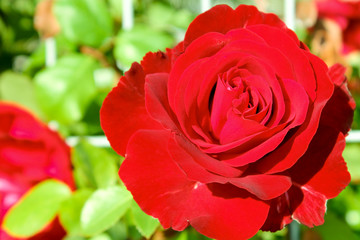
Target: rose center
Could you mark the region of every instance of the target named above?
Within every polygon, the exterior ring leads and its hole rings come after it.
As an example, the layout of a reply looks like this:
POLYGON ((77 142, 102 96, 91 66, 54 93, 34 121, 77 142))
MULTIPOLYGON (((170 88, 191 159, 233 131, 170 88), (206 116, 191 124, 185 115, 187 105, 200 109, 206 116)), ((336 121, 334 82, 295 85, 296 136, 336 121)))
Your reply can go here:
POLYGON ((263 102, 261 101, 261 97, 259 92, 255 87, 251 85, 254 81, 258 76, 253 75, 246 69, 242 69, 237 67, 233 67, 227 71, 218 75, 218 79, 224 86, 226 90, 230 92, 231 95, 233 95, 232 104, 232 108, 233 112, 239 115, 244 115, 255 114, 261 110, 263 106, 263 102))

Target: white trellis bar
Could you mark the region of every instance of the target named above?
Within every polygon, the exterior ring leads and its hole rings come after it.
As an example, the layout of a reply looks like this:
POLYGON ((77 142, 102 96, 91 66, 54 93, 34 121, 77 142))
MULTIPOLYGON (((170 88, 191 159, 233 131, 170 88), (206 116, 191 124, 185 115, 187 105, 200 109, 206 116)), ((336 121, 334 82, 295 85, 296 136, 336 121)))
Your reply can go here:
POLYGON ((47 67, 51 67, 51 66, 55 65, 57 56, 56 43, 55 39, 52 37, 45 39, 45 63, 47 67))
POLYGON ((211 0, 201 0, 200 3, 200 11, 203 12, 204 12, 210 9, 211 7, 211 0))
POLYGON ((123 0, 122 3, 122 26, 123 30, 129 30, 133 28, 134 24, 134 14, 133 1, 131 0, 123 0))
POLYGON ((352 130, 346 138, 346 142, 351 143, 360 143, 360 130, 352 130))
POLYGON ((100 148, 110 147, 110 145, 106 137, 104 136, 86 136, 82 137, 76 136, 71 136, 66 139, 66 143, 70 146, 72 147, 78 144, 81 139, 83 139, 90 143, 92 145, 96 147, 102 147, 100 148))
POLYGON ((287 26, 289 28, 293 30, 295 29, 296 11, 296 5, 295 0, 284 0, 284 19, 287 26))

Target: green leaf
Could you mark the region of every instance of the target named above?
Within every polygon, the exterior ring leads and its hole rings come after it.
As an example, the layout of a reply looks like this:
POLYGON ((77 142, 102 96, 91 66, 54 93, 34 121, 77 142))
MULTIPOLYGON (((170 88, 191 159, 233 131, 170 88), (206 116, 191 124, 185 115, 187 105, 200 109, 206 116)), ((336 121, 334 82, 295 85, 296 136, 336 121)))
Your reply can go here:
POLYGON ((109 5, 110 9, 109 9, 111 14, 113 18, 120 22, 122 19, 121 20, 122 14, 122 1, 124 0, 109 0, 109 5))
POLYGON ((189 11, 190 10, 184 9, 180 9, 176 11, 171 20, 171 24, 175 26, 176 27, 186 30, 195 17, 196 16, 189 11))
POLYGON ((79 189, 81 190, 76 191, 70 198, 63 202, 63 203, 59 211, 59 218, 62 225, 66 230, 68 234, 73 235, 84 235, 82 230, 81 225, 80 219, 81 211, 86 201, 91 195, 93 191, 89 189, 79 189))
POLYGON ((73 162, 75 166, 75 175, 78 183, 82 186, 86 186, 96 188, 103 188, 114 185, 119 179, 117 171, 119 170, 113 158, 113 156, 104 149, 98 148, 93 146, 85 141, 81 141, 75 148, 73 154, 73 162))
POLYGON ((0 75, 0 96, 1 100, 15 102, 25 107, 34 112, 39 116, 41 116, 41 112, 36 102, 33 83, 32 83, 30 78, 24 75, 9 71, 7 71, 0 75))
POLYGON ((88 240, 86 238, 79 236, 66 236, 66 237, 62 239, 64 240, 88 240))
POLYGON ((94 47, 100 47, 106 40, 112 36, 113 29, 111 16, 104 0, 57 0, 55 3, 55 14, 65 36, 70 40, 81 45, 88 45, 94 47))
POLYGON ((340 239, 353 240, 359 240, 360 238, 357 236, 355 234, 345 222, 337 218, 336 215, 328 211, 326 215, 325 216, 325 223, 322 225, 314 228, 314 230, 320 234, 323 240, 336 240, 340 239))
POLYGON ((171 20, 173 15, 176 13, 175 9, 174 9, 167 5, 160 3, 153 2, 150 6, 147 12, 149 24, 153 27, 160 28, 164 28, 169 24, 171 20))
POLYGON ((112 238, 107 234, 104 233, 97 235, 90 238, 88 239, 91 240, 112 240, 112 238))
POLYGON ((65 184, 56 180, 47 180, 42 182, 29 190, 6 214, 4 220, 2 227, 8 232, 17 237, 29 237, 39 232, 54 219, 62 203, 71 196, 71 189, 65 184))
POLYGON ((132 201, 131 208, 131 213, 133 220, 133 222, 138 231, 146 238, 150 238, 155 231, 159 225, 159 221, 151 216, 148 215, 142 211, 135 201, 132 201))
POLYGON ((109 229, 108 228, 107 232, 111 237, 111 238, 115 240, 116 239, 128 239, 127 236, 128 235, 127 226, 123 221, 119 221, 109 229))
POLYGON ((55 66, 51 67, 39 72, 35 77, 35 85, 36 95, 40 106, 45 114, 48 116, 49 120, 56 120, 63 123, 67 123, 79 120, 82 118, 87 107, 96 92, 95 81, 94 83, 93 72, 98 66, 97 62, 92 58, 84 55, 74 54, 59 59, 55 66))
POLYGON ((173 37, 161 31, 158 31, 145 26, 138 25, 129 31, 120 31, 116 38, 115 44, 114 53, 116 59, 122 67, 126 68, 130 66, 132 62, 136 61, 139 62, 147 52, 152 51, 156 51, 160 50, 165 51, 166 47, 171 47, 174 43, 173 37))
POLYGON ((104 189, 100 189, 94 192, 90 198, 86 202, 81 213, 81 222, 84 233, 88 235, 93 236, 106 230, 116 223, 123 215, 127 211, 130 206, 132 198, 131 194, 123 187, 118 186, 114 186, 104 189))
POLYGON ((348 169, 351 175, 352 179, 352 181, 356 181, 355 182, 360 180, 360 163, 359 159, 360 153, 360 145, 355 143, 351 143, 351 144, 348 143, 345 148, 343 155, 344 158, 347 163, 348 169))

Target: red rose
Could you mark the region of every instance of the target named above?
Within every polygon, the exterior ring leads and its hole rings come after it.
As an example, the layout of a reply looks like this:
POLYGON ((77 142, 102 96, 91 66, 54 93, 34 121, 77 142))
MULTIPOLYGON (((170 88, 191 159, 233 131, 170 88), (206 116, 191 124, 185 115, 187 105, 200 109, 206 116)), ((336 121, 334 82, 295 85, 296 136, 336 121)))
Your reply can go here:
POLYGON ((330 19, 335 21, 340 27, 342 31, 343 49, 343 53, 348 53, 352 51, 360 50, 360 1, 329 0, 320 0, 316 2, 317 4, 318 14, 320 19, 330 19))
MULTIPOLYGON (((0 224, 6 212, 23 194, 33 186, 43 180, 50 178, 58 179, 66 183, 74 189, 70 159, 70 149, 60 137, 57 133, 51 130, 37 119, 29 112, 12 104, 0 102, 0 224)), ((50 225, 43 232, 29 239, 61 239, 65 236, 65 232, 56 220, 50 225)), ((3 231, 0 230, 0 239, 16 239, 9 236, 3 231)))
POLYGON ((140 64, 135 63, 106 98, 101 109, 101 124, 113 148, 125 158, 119 173, 126 186, 132 193, 135 200, 145 212, 159 219, 164 228, 183 230, 190 224, 199 232, 209 237, 219 239, 246 239, 254 235, 259 229, 277 231, 295 219, 308 226, 322 224, 327 199, 337 196, 351 180, 346 165, 341 155, 345 144, 344 136, 349 130, 352 120, 354 103, 347 90, 344 75, 344 68, 338 65, 329 69, 322 60, 312 54, 284 24, 277 16, 259 12, 255 7, 243 5, 234 10, 225 5, 219 5, 199 16, 190 24, 183 43, 165 52, 148 53, 140 64))

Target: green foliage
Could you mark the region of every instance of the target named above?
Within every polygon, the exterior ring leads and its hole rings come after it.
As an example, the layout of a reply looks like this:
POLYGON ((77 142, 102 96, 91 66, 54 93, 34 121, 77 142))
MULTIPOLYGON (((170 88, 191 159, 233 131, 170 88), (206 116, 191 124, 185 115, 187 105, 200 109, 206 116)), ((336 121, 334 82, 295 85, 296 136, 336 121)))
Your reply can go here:
POLYGON ((29 237, 35 234, 42 229, 53 220, 56 215, 58 210, 60 207, 62 202, 71 196, 71 191, 67 185, 61 182, 54 180, 46 180, 35 186, 25 195, 20 199, 18 203, 11 208, 7 213, 4 219, 3 225, 2 227, 17 237, 29 237))
POLYGON ((136 203, 134 200, 131 205, 130 214, 131 212, 132 221, 135 226, 137 229, 144 237, 149 238, 155 231, 159 226, 159 221, 156 219, 144 213, 136 203))
POLYGON ((111 16, 104 0, 57 0, 55 3, 55 13, 64 34, 68 39, 77 44, 82 45, 86 45, 94 47, 99 47, 112 36, 113 29, 111 16))
POLYGON ((27 108, 39 116, 42 114, 36 102, 36 96, 35 98, 34 88, 30 78, 24 75, 10 71, 7 71, 0 75, 0 100, 14 102, 27 108), (18 95, 19 89, 23 89, 20 95, 19 93, 18 95))
POLYGON ((85 234, 92 236, 101 232, 107 229, 113 225, 123 216, 130 206, 131 201, 132 197, 130 193, 123 187, 118 186, 114 186, 103 189, 99 189, 94 192, 85 203, 81 213, 80 219, 82 228, 85 234))
POLYGON ((146 53, 150 51, 157 51, 162 50, 164 51, 166 47, 170 47, 174 44, 174 40, 171 36, 166 33, 153 29, 143 25, 139 25, 131 30, 127 31, 120 31, 116 38, 114 52, 114 54, 120 65, 127 69, 134 61, 139 62, 146 53))
POLYGON ((82 228, 81 223, 80 217, 81 215, 81 211, 85 203, 92 194, 93 192, 91 189, 81 188, 75 192, 70 198, 63 202, 59 212, 59 218, 62 225, 66 230, 69 235, 74 236, 81 236, 85 235, 82 228))
POLYGON ((359 162, 360 156, 360 145, 355 143, 353 144, 347 144, 347 145, 343 153, 343 156, 345 160, 347 163, 348 168, 352 178, 352 181, 357 182, 359 182, 360 180, 360 160, 359 162))
POLYGON ((320 234, 323 240, 333 240, 340 239, 355 240, 359 240, 360 238, 359 236, 356 236, 349 226, 343 221, 336 217, 333 213, 329 212, 325 215, 325 223, 322 225, 317 227, 316 226, 314 230, 320 234))
POLYGON ((104 149, 94 147, 85 141, 81 141, 78 145, 75 146, 73 154, 73 162, 75 167, 74 174, 77 181, 78 185, 82 187, 97 188, 103 188, 115 185, 118 180, 118 173, 117 175, 118 167, 114 160, 114 156, 104 149))
POLYGON ((83 116, 90 101, 93 97, 96 91, 93 73, 98 66, 97 60, 85 55, 73 54, 60 58, 55 66, 47 68, 37 73, 34 79, 37 99, 40 106, 47 115, 49 120, 56 120, 64 123, 68 123, 80 120, 83 116))

